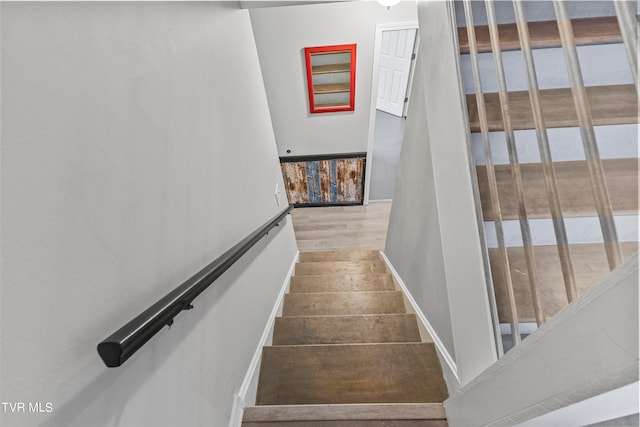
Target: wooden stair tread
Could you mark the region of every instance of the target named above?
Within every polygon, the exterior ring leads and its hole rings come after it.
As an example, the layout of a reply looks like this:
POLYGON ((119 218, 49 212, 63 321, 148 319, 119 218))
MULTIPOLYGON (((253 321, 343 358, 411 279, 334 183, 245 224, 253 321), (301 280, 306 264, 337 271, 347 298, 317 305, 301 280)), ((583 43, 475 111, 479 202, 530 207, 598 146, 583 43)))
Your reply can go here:
MULTIPOLYGON (((577 45, 609 44, 614 43, 622 43, 622 39, 616 16, 608 16, 606 17, 599 17, 572 19, 572 25, 577 45)), ((528 23, 532 48, 549 48, 562 46, 556 21, 539 21, 528 23)), ((520 50, 517 28, 515 23, 499 24, 498 29, 500 39, 501 51, 520 50)), ((478 52, 492 52, 488 26, 476 26, 475 29, 478 52)), ((469 53, 468 35, 466 27, 458 27, 458 35, 461 53, 469 53)))
MULTIPOLYGON (((638 114, 637 97, 634 84, 620 84, 622 85, 592 86, 586 88, 594 126, 638 123, 638 114)), ((540 91, 541 101, 546 128, 573 127, 579 127, 574 102, 570 88, 560 88, 558 89, 545 89, 540 91)), ((508 93, 510 103, 511 119, 514 130, 535 129, 528 91, 513 91, 508 93)), ((489 131, 504 131, 498 93, 484 93, 489 131)), ((480 132, 480 127, 475 94, 466 94, 471 132, 480 132)))
POLYGON ((278 346, 264 347, 256 403, 258 405, 332 404, 349 403, 442 403, 447 397, 447 391, 433 343, 390 343, 386 344, 368 344, 316 346, 278 346))
POLYGON ((289 293, 296 293, 321 292, 340 292, 363 291, 375 291, 394 290, 394 286, 390 274, 367 275, 361 274, 359 275, 314 276, 295 276, 291 277, 289 293))
POLYGON ((290 293, 311 292, 340 292, 378 290, 394 290, 393 282, 390 274, 387 273, 383 274, 357 274, 326 276, 320 275, 295 276, 291 277, 290 288, 290 293))
POLYGON ((369 420, 431 420, 446 419, 445 407, 440 403, 394 403, 390 404, 343 404, 321 405, 278 405, 245 407, 243 421, 252 422, 266 422, 280 421, 284 422, 301 421, 335 421, 358 420, 362 421, 369 420))
POLYGON ((301 262, 297 263, 295 269, 295 276, 312 275, 324 275, 329 276, 333 275, 354 274, 376 274, 387 273, 386 267, 383 261, 377 260, 366 260, 362 261, 323 261, 301 262))
POLYGON ((395 290, 393 281, 377 251, 336 252, 302 255, 290 283, 290 292, 284 295, 282 316, 275 319, 272 345, 263 348, 255 408, 245 408, 243 427, 377 427, 402 426, 447 427, 447 422, 442 403, 448 396, 435 346, 432 342, 422 342, 416 316, 406 313, 403 293, 395 290), (358 259, 343 260, 347 255, 358 259))
POLYGON ((379 315, 320 316, 280 317, 275 319, 273 345, 331 344, 363 343, 400 342, 420 342, 421 340, 416 318, 414 314, 387 314, 379 315))
MULTIPOLYGON (((535 246, 534 251, 537 269, 539 294, 547 319, 551 318, 568 304, 558 253, 557 246, 535 246)), ((609 272, 609 268, 603 243, 596 244, 582 244, 568 245, 574 269, 578 294, 582 295, 609 272)), ((519 247, 508 248, 509 262, 519 322, 536 322, 532 303, 526 264, 523 248, 519 247)), ((500 322, 511 322, 512 318, 508 306, 507 293, 499 258, 498 249, 489 248, 489 254, 496 298, 496 303, 500 322)), ((621 246, 624 261, 638 251, 638 242, 622 242, 621 246)))
POLYGON ((417 420, 339 420, 317 421, 296 421, 250 422, 242 423, 242 427, 332 427, 422 427, 448 427, 447 420, 437 419, 439 420, 427 420, 419 419, 417 420))
MULTIPOLYGON (((565 217, 575 217, 598 216, 589 177, 587 161, 553 162, 556 176, 562 211, 565 217)), ((627 159, 604 159, 602 162, 612 207, 614 214, 638 214, 638 158, 627 159)), ((520 165, 528 217, 532 219, 551 217, 546 190, 542 163, 525 163, 520 165)), ((518 204, 513 182, 510 165, 495 165, 495 170, 502 217, 511 220, 518 219, 518 204)), ((490 197, 486 169, 485 165, 480 165, 476 167, 478 179, 478 186, 485 221, 491 221, 497 218, 490 202, 490 197)))
POLYGON ((400 291, 369 291, 365 292, 339 292, 317 293, 292 293, 284 295, 283 316, 337 315, 362 314, 375 314, 406 313, 403 296, 400 291))
POLYGON ((328 261, 344 261, 351 260, 349 261, 370 260, 380 260, 379 251, 371 250, 357 250, 353 251, 328 251, 306 252, 300 252, 299 257, 299 262, 328 261))

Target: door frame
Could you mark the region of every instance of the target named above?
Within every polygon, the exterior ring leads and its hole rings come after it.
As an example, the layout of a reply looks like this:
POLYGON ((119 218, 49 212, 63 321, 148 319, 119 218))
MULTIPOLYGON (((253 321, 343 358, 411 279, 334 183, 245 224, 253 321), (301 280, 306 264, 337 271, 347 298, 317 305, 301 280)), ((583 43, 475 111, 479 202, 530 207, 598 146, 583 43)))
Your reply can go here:
MULTIPOLYGON (((371 170, 373 162, 373 147, 375 127, 376 107, 377 94, 379 79, 379 65, 382 46, 382 35, 383 31, 388 31, 410 29, 414 29, 418 30, 414 44, 414 53, 419 42, 419 34, 418 21, 407 21, 409 22, 392 23, 376 24, 374 47, 373 65, 370 95, 371 93, 369 124, 367 143, 367 154, 365 176, 365 184, 363 205, 367 205, 369 201, 371 178, 371 170)), ((410 90, 412 84, 414 64, 412 64, 409 76, 408 90, 410 90)), ((406 114, 406 105, 404 110, 406 114)))

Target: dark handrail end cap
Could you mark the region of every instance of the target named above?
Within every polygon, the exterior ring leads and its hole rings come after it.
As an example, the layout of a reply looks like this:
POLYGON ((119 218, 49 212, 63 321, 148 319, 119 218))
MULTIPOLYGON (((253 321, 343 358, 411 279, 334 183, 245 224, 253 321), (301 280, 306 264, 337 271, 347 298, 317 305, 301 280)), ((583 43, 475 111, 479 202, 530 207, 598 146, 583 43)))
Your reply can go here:
POLYGON ((98 344, 97 349, 98 353, 103 361, 107 367, 119 367, 124 362, 121 358, 123 351, 122 347, 120 343, 116 342, 104 341, 98 344))

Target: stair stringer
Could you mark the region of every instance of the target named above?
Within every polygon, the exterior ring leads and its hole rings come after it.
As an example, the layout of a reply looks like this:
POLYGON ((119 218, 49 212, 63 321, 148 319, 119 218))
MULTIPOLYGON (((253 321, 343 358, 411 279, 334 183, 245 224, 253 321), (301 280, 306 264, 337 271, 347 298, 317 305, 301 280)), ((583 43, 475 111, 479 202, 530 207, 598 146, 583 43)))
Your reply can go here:
POLYGON ((418 319, 418 324, 423 342, 433 342, 443 365, 443 373, 445 373, 445 379, 450 395, 460 387, 460 382, 455 359, 452 357, 425 315, 420 308, 400 276, 384 253, 380 250, 380 257, 385 263, 387 268, 391 274, 394 284, 398 290, 402 292, 405 300, 405 304, 408 313, 415 314, 418 319))
MULTIPOLYGON (((247 396, 254 396, 254 400, 256 394, 258 378, 258 368, 260 365, 263 347, 270 344, 273 336, 273 331, 276 317, 282 313, 284 295, 288 292, 291 278, 293 274, 301 252, 298 250, 293 258, 289 269, 287 273, 280 291, 274 305, 252 358, 242 383, 238 391, 234 394, 233 405, 229 423, 229 427, 241 427, 244 413, 244 409, 247 405, 247 396)), ((252 402, 248 404, 253 404, 256 402, 252 402)))

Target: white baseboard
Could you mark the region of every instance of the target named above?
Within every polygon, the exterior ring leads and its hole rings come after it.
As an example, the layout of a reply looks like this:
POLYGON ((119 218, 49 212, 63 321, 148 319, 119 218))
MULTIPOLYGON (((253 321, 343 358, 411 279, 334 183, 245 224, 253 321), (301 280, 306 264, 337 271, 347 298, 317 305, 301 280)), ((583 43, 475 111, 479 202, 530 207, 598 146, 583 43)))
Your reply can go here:
POLYGON ((299 251, 297 251, 293 259, 282 286, 274 305, 257 346, 243 381, 238 392, 234 394, 234 398, 231 416, 230 418, 229 427, 241 427, 247 393, 254 377, 256 374, 261 360, 262 350, 272 333, 274 323, 285 294, 289 286, 291 275, 292 277, 299 255, 299 251))
POLYGON ((419 306, 411 294, 400 276, 384 253, 385 252, 380 251, 380 255, 386 264, 394 279, 405 295, 420 321, 431 336, 438 351, 457 381, 459 381, 456 362, 446 348, 436 332, 419 306))

